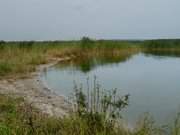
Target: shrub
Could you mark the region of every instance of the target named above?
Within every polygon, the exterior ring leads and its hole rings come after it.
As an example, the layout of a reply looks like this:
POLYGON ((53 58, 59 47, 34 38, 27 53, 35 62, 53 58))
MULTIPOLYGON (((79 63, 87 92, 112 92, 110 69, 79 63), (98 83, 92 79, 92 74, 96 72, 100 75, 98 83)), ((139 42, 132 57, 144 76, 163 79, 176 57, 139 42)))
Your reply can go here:
POLYGON ((83 37, 80 42, 81 42, 81 47, 84 48, 92 48, 93 46, 94 41, 88 37, 83 37))

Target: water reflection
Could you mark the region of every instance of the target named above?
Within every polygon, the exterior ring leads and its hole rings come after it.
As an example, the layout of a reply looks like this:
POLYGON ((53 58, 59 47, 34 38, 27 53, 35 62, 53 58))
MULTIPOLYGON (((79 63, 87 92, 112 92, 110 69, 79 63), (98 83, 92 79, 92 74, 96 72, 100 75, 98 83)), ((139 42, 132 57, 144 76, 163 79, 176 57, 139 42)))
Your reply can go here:
POLYGON ((159 58, 174 57, 180 57, 180 51, 178 50, 147 50, 142 53, 146 54, 147 56, 151 55, 149 56, 158 56, 159 58))
POLYGON ((134 54, 128 53, 126 54, 119 55, 109 54, 107 56, 107 54, 91 56, 87 57, 87 56, 75 58, 75 59, 68 61, 66 61, 62 63, 57 64, 56 67, 57 68, 63 69, 71 67, 71 69, 76 70, 78 70, 84 73, 86 73, 100 66, 115 65, 116 65, 121 62, 124 62, 130 59, 133 55, 134 54))
POLYGON ((50 68, 42 77, 45 82, 59 94, 68 96, 72 91, 74 86, 72 82, 82 83, 85 87, 87 77, 93 78, 95 74, 98 78, 100 84, 106 89, 118 88, 122 94, 130 94, 130 104, 127 109, 123 112, 125 120, 133 124, 143 112, 149 112, 154 116, 156 121, 160 123, 166 123, 172 120, 177 113, 180 103, 180 87, 179 83, 180 77, 180 61, 179 54, 171 54, 159 53, 154 55, 153 56, 154 52, 149 53, 145 53, 133 54, 124 55, 125 57, 114 55, 90 57, 84 57, 80 59, 76 59, 72 61, 66 62, 60 64, 55 67, 50 68))

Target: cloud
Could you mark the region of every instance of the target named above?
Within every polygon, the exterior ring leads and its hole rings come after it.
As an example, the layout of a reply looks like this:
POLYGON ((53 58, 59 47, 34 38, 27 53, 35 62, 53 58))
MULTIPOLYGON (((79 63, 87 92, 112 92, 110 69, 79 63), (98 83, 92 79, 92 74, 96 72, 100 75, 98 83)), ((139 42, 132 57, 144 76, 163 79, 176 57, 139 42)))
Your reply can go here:
POLYGON ((0 25, 0 39, 8 40, 45 39, 43 40, 64 39, 77 39, 84 35, 88 35, 97 38, 140 38, 156 38, 167 37, 171 38, 180 37, 180 15, 179 17, 180 9, 180 0, 52 0, 31 0, 27 1, 23 0, 0 0, 0 14, 1 18, 0 25))

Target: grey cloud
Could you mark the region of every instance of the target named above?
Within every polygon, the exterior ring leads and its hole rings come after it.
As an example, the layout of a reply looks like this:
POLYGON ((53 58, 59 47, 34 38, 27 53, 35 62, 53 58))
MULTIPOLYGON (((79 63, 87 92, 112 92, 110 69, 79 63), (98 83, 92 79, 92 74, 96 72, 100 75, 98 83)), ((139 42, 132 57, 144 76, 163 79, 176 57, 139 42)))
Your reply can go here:
POLYGON ((180 37, 180 1, 178 0, 0 0, 0 39, 7 40, 47 40, 78 39, 85 35, 94 38, 120 39, 129 38, 133 39, 150 38, 176 38, 180 37))

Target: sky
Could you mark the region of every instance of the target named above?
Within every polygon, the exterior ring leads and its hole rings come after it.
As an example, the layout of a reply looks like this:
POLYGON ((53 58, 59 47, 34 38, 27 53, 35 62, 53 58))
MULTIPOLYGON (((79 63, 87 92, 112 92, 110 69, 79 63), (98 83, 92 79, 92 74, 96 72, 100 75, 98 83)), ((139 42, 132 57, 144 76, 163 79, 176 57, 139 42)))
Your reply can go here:
POLYGON ((79 39, 84 36, 96 39, 146 39, 169 38, 180 38, 180 0, 0 0, 0 40, 75 40, 79 39))

